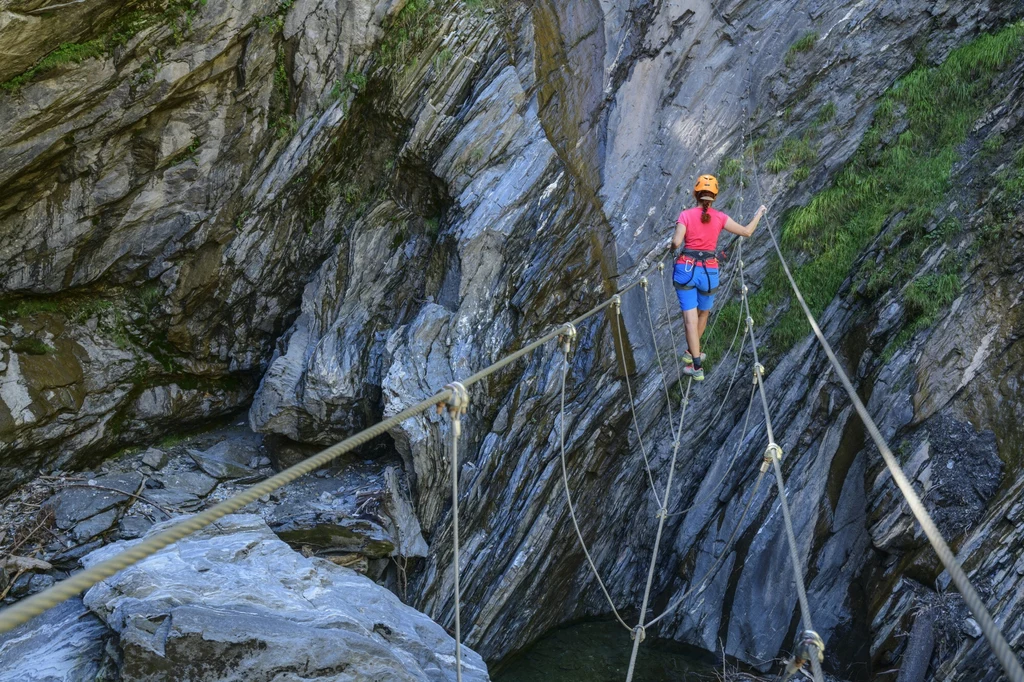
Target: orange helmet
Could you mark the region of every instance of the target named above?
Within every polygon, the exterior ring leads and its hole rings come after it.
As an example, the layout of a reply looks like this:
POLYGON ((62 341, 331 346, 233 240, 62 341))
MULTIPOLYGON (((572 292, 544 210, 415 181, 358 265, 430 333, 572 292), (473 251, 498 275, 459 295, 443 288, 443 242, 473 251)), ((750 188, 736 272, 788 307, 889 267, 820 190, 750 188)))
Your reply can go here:
POLYGON ((698 197, 702 193, 709 192, 715 196, 717 196, 719 189, 718 181, 714 175, 703 175, 698 178, 693 191, 695 198, 698 197))

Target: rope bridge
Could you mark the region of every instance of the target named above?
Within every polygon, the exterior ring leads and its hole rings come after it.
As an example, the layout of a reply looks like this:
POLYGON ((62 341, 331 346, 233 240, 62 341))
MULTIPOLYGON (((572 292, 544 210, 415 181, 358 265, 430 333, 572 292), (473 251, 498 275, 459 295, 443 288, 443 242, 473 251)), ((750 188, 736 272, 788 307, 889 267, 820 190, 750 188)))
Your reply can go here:
MULTIPOLYGON (((701 594, 730 552, 767 472, 772 468, 779 494, 802 621, 802 627, 786 671, 787 680, 809 661, 814 682, 822 682, 823 643, 814 630, 781 466, 782 448, 776 443, 748 299, 741 240, 727 293, 738 280, 741 315, 725 358, 733 351, 741 326, 745 327, 724 399, 715 414, 695 440, 699 440, 717 420, 737 379, 743 353, 748 346, 753 357, 753 379, 741 436, 725 474, 707 493, 722 485, 736 463, 747 434, 755 393, 759 395, 768 439, 753 488, 736 525, 712 566, 658 616, 646 618, 666 520, 694 508, 704 500, 699 496, 685 509, 669 513, 674 478, 693 381, 688 378, 676 426, 672 403, 650 307, 648 276, 658 272, 666 308, 671 309, 664 276, 666 255, 633 282, 588 311, 463 380, 451 383, 434 395, 208 509, 175 524, 41 592, 0 611, 0 634, 8 631, 183 538, 244 507, 431 408, 448 412, 452 422, 450 446, 455 602, 456 677, 462 680, 459 565, 458 440, 461 433, 461 418, 470 404, 468 388, 553 340, 558 341, 562 354, 559 444, 564 488, 570 517, 589 566, 613 614, 632 639, 632 651, 626 680, 631 682, 645 632, 676 610, 689 597, 701 594), (620 355, 633 423, 656 508, 657 529, 637 623, 630 627, 614 603, 582 536, 570 490, 565 444, 565 395, 569 361, 579 324, 600 313, 610 309, 618 347, 623 348, 621 312, 623 295, 639 287, 642 291, 667 404, 672 453, 663 491, 660 496, 640 428, 624 354, 620 355)), ((812 315, 792 275, 771 225, 766 222, 768 232, 794 293, 817 338, 884 459, 896 483, 976 619, 1011 682, 1024 682, 1024 672, 1004 637, 904 475, 812 315)), ((670 326, 677 380, 682 383, 674 329, 670 326)))

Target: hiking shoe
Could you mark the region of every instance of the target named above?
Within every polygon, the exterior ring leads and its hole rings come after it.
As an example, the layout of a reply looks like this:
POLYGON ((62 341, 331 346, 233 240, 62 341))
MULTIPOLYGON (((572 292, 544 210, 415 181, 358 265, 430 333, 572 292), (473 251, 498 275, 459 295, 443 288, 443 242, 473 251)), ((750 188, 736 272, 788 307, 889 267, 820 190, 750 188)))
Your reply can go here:
MULTIPOLYGON (((682 359, 685 364, 693 364, 693 357, 690 351, 688 350, 683 353, 682 359)), ((702 361, 706 360, 706 354, 701 352, 700 357, 702 361)))
POLYGON ((705 376, 703 368, 696 368, 691 364, 687 364, 683 369, 683 374, 691 377, 695 381, 699 382, 704 380, 705 376))

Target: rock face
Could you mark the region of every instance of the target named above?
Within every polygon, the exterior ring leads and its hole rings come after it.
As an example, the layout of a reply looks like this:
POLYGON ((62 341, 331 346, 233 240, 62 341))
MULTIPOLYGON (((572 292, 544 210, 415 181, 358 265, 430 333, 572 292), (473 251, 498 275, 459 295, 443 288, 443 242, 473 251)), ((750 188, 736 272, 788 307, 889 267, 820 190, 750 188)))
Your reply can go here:
MULTIPOLYGON (((0 22, 3 79, 23 74, 0 93, 0 289, 5 297, 0 342, 0 458, 6 487, 47 466, 65 466, 232 410, 252 399, 249 421, 256 430, 323 445, 418 401, 587 309, 630 280, 687 201, 693 175, 715 169, 725 186, 719 207, 744 220, 764 198, 778 217, 828 186, 862 147, 873 165, 902 134, 898 109, 886 134, 870 137, 881 95, 916 64, 940 64, 954 48, 1021 16, 1019 2, 730 2, 708 5, 652 1, 548 0, 526 3, 385 1, 246 3, 211 0, 128 21, 107 1, 36 17, 32 3, 11 2, 0 22), (78 56, 38 61, 58 45, 75 42, 78 56)), ((1021 431, 1021 224, 1012 150, 1024 138, 1019 54, 992 84, 993 101, 969 125, 939 208, 895 213, 854 257, 846 283, 815 306, 871 410, 1014 641, 1021 631, 1018 515, 1021 431), (868 277, 900 259, 908 277, 953 276, 961 294, 927 321, 911 309, 929 307, 896 277, 868 277), (953 250, 974 255, 955 273, 941 269, 953 250), (914 238, 927 246, 910 257, 901 249, 914 238), (948 219, 963 239, 948 241, 948 219)), ((570 363, 565 417, 558 411, 562 354, 546 347, 473 388, 460 449, 464 634, 486 658, 501 658, 560 622, 608 611, 569 529, 556 448, 564 422, 573 490, 593 557, 620 608, 639 606, 657 514, 638 451, 645 446, 658 483, 666 478, 672 443, 659 367, 681 338, 670 285, 654 279, 624 298, 621 343, 615 320, 602 314, 583 323, 570 363), (624 395, 624 370, 635 394, 641 446, 624 395)), ((897 665, 917 607, 944 600, 942 578, 816 345, 804 337, 772 351, 768 387, 816 625, 827 641, 827 667, 854 678, 897 665)), ((772 485, 748 499, 767 437, 757 414, 742 440, 742 390, 726 395, 732 355, 691 396, 694 420, 719 413, 704 439, 685 439, 666 539, 656 574, 655 612, 691 585, 725 551, 722 570, 665 622, 659 633, 761 663, 788 647, 798 627, 788 553, 772 485)), ((409 585, 410 600, 443 624, 453 622, 447 419, 430 415, 396 427, 372 455, 400 458, 414 490, 412 507, 430 551, 409 585)), ((967 635, 953 603, 937 618, 933 668, 950 680, 994 676, 986 644, 967 635)), ((752 292, 774 287, 773 251, 761 232, 743 254, 752 292)), ((784 297, 757 312, 762 349, 789 318, 784 297)), ((816 261, 815 251, 786 242, 800 264, 816 261)))
POLYGON ((111 636, 110 630, 94 615, 85 608, 81 599, 76 598, 62 604, 9 633, 0 636, 0 682, 78 682, 86 680, 101 682, 117 680, 116 670, 107 659, 105 647, 111 636))
MULTIPOLYGON (((259 516, 234 515, 88 590, 84 602, 119 635, 122 681, 179 679, 228 680, 359 680, 378 679, 438 681, 455 679, 453 640, 437 625, 367 578, 323 560, 304 558, 276 537, 259 516)), ((462 651, 465 680, 489 680, 483 660, 465 646, 462 651)), ((84 562, 87 566, 123 549, 124 543, 116 543, 87 556, 84 562)))

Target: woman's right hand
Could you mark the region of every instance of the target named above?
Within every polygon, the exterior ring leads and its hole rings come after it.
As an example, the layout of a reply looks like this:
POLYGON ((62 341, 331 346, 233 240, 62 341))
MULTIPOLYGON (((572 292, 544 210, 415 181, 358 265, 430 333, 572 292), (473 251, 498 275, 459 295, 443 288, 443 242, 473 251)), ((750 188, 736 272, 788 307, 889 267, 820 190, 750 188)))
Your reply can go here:
POLYGON ((761 205, 758 209, 756 215, 759 218, 763 216, 766 212, 767 211, 767 207, 765 205, 761 205))

